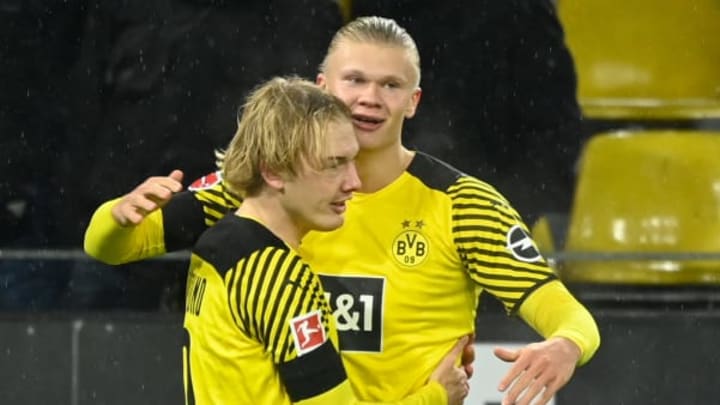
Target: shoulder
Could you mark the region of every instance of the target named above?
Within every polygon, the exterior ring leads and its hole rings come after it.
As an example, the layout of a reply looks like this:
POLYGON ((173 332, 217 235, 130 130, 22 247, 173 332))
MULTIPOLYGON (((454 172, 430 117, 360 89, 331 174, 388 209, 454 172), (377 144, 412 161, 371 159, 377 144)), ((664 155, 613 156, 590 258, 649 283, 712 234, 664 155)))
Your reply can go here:
POLYGON ((415 177, 429 188, 440 191, 444 191, 453 184, 460 178, 466 175, 451 165, 423 152, 417 151, 407 171, 411 175, 415 177))
POLYGON ((241 199, 227 188, 223 178, 221 170, 208 174, 197 179, 187 188, 198 200, 209 203, 213 203, 226 208, 233 209, 239 207, 241 199))
POLYGON ((188 186, 188 190, 194 192, 198 192, 203 190, 207 190, 220 189, 222 182, 222 175, 220 171, 216 171, 205 175, 197 179, 192 183, 188 186))
POLYGON ((232 214, 228 214, 220 220, 212 227, 205 231, 199 239, 192 251, 219 271, 223 272, 233 267, 240 261, 248 258, 256 252, 271 249, 290 257, 295 256, 283 242, 266 228, 255 221, 232 214))
POLYGON ((491 184, 467 174, 447 163, 426 153, 416 151, 416 155, 407 171, 429 188, 447 193, 455 201, 460 203, 479 200, 484 201, 494 206, 509 206, 507 199, 491 184))

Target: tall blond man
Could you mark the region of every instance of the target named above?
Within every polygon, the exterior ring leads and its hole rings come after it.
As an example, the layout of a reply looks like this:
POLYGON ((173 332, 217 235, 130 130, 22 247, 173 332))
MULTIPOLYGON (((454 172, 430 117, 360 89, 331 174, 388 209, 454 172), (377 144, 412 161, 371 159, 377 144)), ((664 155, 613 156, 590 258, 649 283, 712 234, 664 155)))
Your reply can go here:
MULTIPOLYGON (((436 364, 453 346, 458 337, 474 332, 477 304, 481 293, 492 294, 503 303, 508 313, 520 317, 546 339, 515 351, 497 347, 496 356, 514 364, 497 388, 505 393, 504 404, 546 404, 571 377, 576 367, 589 361, 599 346, 599 333, 592 315, 564 288, 537 249, 518 213, 492 186, 422 152, 410 150, 402 145, 403 121, 413 117, 421 99, 419 54, 412 37, 392 20, 379 17, 362 17, 347 24, 333 37, 316 82, 349 106, 360 149, 355 161, 362 185, 349 203, 344 227, 328 233, 309 232, 300 249, 319 273, 338 324, 342 354, 349 374, 364 385, 353 385, 361 399, 400 398, 423 387, 436 364)), ((101 260, 117 263, 137 260, 190 246, 202 230, 240 203, 218 175, 193 184, 188 192, 171 195, 180 190, 181 173, 177 171, 167 177, 151 178, 121 199, 98 209, 86 235, 86 251, 101 260)))

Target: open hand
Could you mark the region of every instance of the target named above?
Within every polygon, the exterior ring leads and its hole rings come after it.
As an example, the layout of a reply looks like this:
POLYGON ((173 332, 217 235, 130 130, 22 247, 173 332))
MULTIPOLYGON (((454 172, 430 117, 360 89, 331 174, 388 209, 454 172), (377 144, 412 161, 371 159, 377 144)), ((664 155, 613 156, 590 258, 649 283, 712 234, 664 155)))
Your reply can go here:
POLYGON ((510 388, 503 400, 502 405, 545 405, 571 378, 581 354, 579 347, 568 339, 557 337, 545 341, 531 344, 517 350, 511 350, 499 347, 494 349, 494 354, 503 361, 515 363, 500 382, 497 390, 504 392, 510 388))

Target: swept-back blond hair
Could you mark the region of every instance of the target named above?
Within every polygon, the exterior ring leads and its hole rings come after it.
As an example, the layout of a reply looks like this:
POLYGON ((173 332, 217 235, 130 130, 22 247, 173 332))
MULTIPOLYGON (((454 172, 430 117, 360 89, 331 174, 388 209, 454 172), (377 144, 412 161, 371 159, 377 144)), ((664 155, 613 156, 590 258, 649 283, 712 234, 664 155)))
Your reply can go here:
POLYGON ((421 74, 420 67, 420 58, 418 49, 415 42, 409 33, 393 19, 375 16, 367 16, 357 18, 345 25, 336 32, 331 41, 324 59, 319 69, 321 73, 325 73, 327 66, 329 55, 344 41, 349 41, 359 43, 367 43, 398 47, 404 49, 408 55, 415 68, 416 74, 416 78, 415 87, 419 86, 421 74))
POLYGON ((324 164, 323 159, 326 153, 326 140, 329 124, 333 122, 351 121, 350 109, 339 99, 323 91, 313 83, 295 76, 282 78, 274 78, 255 88, 247 98, 238 121, 238 128, 224 153, 218 153, 218 163, 222 170, 225 184, 233 192, 243 197, 255 195, 260 191, 264 184, 260 169, 264 169, 279 173, 286 173, 292 176, 297 175, 301 165, 306 161, 311 167, 320 168, 324 164))

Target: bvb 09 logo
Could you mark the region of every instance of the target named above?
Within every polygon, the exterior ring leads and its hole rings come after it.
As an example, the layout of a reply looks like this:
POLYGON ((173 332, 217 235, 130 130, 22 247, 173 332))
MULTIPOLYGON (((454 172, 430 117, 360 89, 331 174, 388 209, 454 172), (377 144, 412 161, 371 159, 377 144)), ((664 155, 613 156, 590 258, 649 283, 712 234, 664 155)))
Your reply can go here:
MULTIPOLYGON (((404 266, 415 266, 424 262, 428 254, 429 245, 424 235, 417 230, 413 229, 409 229, 408 220, 403 225, 404 231, 394 239, 392 248, 393 256, 398 263, 404 266)), ((424 225, 419 220, 417 224, 418 229, 424 225)))

